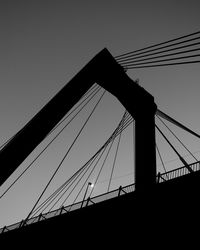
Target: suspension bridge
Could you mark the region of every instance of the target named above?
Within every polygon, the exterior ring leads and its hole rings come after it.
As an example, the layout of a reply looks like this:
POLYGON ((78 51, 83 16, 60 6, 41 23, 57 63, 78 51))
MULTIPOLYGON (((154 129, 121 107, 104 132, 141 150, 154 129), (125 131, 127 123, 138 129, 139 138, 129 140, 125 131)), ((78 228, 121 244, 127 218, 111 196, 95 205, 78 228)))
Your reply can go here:
POLYGON ((8 179, 25 160, 43 141, 48 141, 37 155, 2 193, 0 199, 4 197, 24 176, 63 133, 83 111, 90 107, 90 112, 84 114, 84 121, 40 194, 30 212, 22 220, 11 225, 6 225, 0 229, 0 236, 13 237, 23 235, 27 238, 34 234, 40 235, 45 230, 50 235, 54 227, 61 228, 58 235, 63 235, 62 230, 66 231, 66 222, 71 229, 80 225, 96 220, 99 222, 109 220, 115 224, 117 219, 119 224, 125 226, 129 216, 134 212, 143 218, 140 220, 149 220, 148 213, 154 214, 155 204, 162 206, 165 202, 164 197, 169 196, 171 201, 179 207, 183 205, 188 211, 188 200, 193 205, 199 189, 200 162, 197 157, 173 130, 174 126, 192 138, 200 139, 200 135, 159 109, 154 101, 154 97, 128 76, 126 72, 137 68, 179 66, 183 64, 193 64, 200 63, 200 61, 192 59, 200 56, 196 51, 200 50, 199 46, 200 32, 187 35, 114 57, 105 48, 100 52, 55 96, 16 134, 1 146, 0 157, 1 166, 0 183, 2 187, 8 179), (111 93, 123 106, 123 110, 120 120, 115 128, 107 138, 88 159, 57 188, 49 196, 44 199, 45 194, 87 126, 106 94, 111 93), (120 152, 123 136, 127 130, 132 131, 133 153, 134 174, 129 184, 121 183, 117 187, 113 185, 116 167, 120 152), (158 145, 158 137, 163 140, 177 158, 180 166, 173 169, 168 170, 158 145), (102 192, 94 195, 95 190, 105 169, 107 181, 102 192), (168 138, 169 134, 177 141, 187 155, 177 148, 177 145, 168 138), (160 169, 157 168, 160 161, 160 169), (185 56, 178 56, 185 53, 185 56))

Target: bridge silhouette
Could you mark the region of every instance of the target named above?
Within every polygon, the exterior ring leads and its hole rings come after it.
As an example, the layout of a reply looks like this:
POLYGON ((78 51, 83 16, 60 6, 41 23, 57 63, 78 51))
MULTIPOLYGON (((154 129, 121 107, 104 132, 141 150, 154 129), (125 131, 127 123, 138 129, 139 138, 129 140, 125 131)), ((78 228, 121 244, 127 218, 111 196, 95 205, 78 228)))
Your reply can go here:
MULTIPOLYGON (((89 196, 88 198, 73 204, 56 209, 53 211, 36 216, 29 219, 23 224, 24 220, 21 221, 12 225, 6 226, 0 229, 0 233, 6 232, 26 226, 44 220, 67 213, 89 206, 94 205, 100 202, 104 202, 104 201, 118 197, 126 194, 133 193, 135 190, 135 184, 131 184, 123 187, 121 186, 117 189, 102 194, 91 198, 89 196)), ((157 184, 169 181, 192 173, 184 166, 179 168, 178 168, 159 175, 157 175, 157 184)), ((200 171, 200 161, 188 165, 194 173, 200 171)))
MULTIPOLYGON (((5 240, 24 238, 31 240, 34 235, 39 241, 44 241, 44 234, 61 240, 67 232, 69 239, 75 229, 77 237, 84 239, 94 221, 98 224, 99 229, 94 230, 97 234, 101 233, 103 225, 109 222, 109 226, 117 237, 126 234, 118 229, 126 227, 131 217, 135 214, 135 229, 128 233, 130 238, 133 232, 141 232, 142 225, 150 230, 153 224, 158 222, 157 218, 161 218, 161 209, 165 214, 165 225, 170 225, 171 219, 178 221, 178 227, 171 228, 172 231, 180 229, 181 222, 180 217, 185 216, 185 211, 190 214, 189 219, 184 218, 184 224, 191 226, 195 216, 189 212, 192 207, 199 208, 197 197, 199 193, 200 169, 200 161, 189 151, 196 161, 189 164, 167 138, 155 123, 155 116, 163 118, 196 137, 200 139, 199 135, 157 108, 152 95, 139 85, 137 81, 130 79, 126 73, 127 69, 142 67, 144 63, 137 64, 136 58, 145 52, 137 51, 133 59, 133 54, 125 54, 118 58, 113 58, 107 49, 103 49, 100 53, 95 56, 51 101, 21 130, 4 145, 0 152, 0 163, 9 167, 1 169, 0 184, 2 185, 26 158, 55 128, 69 111, 90 91, 90 95, 99 89, 93 86, 94 82, 115 96, 125 108, 125 112, 118 126, 105 143, 89 161, 69 179, 69 183, 77 178, 89 165, 98 156, 110 145, 110 149, 115 138, 119 137, 118 146, 122 132, 134 119, 135 125, 135 183, 110 191, 97 196, 84 196, 83 200, 66 206, 62 206, 49 212, 36 215, 37 207, 43 195, 49 186, 72 147, 76 141, 101 100, 105 91, 99 99, 64 157, 47 184, 27 217, 20 222, 0 228, 0 237, 5 240), (156 164, 156 148, 155 133, 156 129, 164 138, 181 161, 182 167, 162 173, 157 173, 156 164), (171 210, 172 204, 179 211, 178 215, 171 210), (81 230, 83 225, 86 230, 81 230)), ((192 35, 186 36, 168 41, 158 45, 163 45, 192 35)), ((56 195, 64 188, 65 184, 54 194, 56 195)), ((149 52, 155 51, 154 46, 150 46, 149 52)), ((166 60, 157 60, 152 63, 165 62, 166 60)), ((200 61, 191 61, 187 63, 196 63, 200 61)), ((88 184, 88 177, 83 186, 88 184)), ((166 44, 162 49, 171 46, 166 44)), ((109 233, 108 227, 104 232, 109 233)), ((90 234, 94 237, 94 231, 90 234)))

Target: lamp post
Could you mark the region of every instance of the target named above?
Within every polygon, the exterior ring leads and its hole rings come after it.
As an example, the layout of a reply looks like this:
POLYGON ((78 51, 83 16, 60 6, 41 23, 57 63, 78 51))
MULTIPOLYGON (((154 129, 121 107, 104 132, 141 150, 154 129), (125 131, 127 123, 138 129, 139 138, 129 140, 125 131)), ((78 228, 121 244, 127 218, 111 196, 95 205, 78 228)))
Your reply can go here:
POLYGON ((92 188, 94 187, 94 184, 90 182, 88 182, 85 193, 83 199, 81 206, 82 209, 83 205, 83 204, 85 200, 88 190, 89 186, 92 188))

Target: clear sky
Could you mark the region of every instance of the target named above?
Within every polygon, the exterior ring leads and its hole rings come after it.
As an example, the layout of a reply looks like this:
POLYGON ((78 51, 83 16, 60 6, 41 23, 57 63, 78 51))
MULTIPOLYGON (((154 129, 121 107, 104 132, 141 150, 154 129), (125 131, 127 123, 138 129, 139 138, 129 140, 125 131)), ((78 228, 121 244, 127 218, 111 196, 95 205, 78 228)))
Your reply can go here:
MULTIPOLYGON (((87 0, 83 1, 77 0, 69 1, 53 0, 25 0, 1 0, 0 5, 0 28, 1 32, 0 49, 0 113, 1 117, 0 138, 2 143, 13 135, 20 129, 96 54, 105 47, 115 56, 153 44, 158 43, 200 30, 200 18, 199 14, 200 4, 199 0, 134 0, 96 1, 87 0)), ((140 80, 140 84, 153 95, 159 108, 200 134, 200 103, 199 99, 200 87, 200 64, 179 66, 127 71, 131 78, 140 80)), ((52 174, 53 169, 65 151, 61 145, 54 148, 52 152, 59 155, 40 163, 42 167, 35 170, 24 181, 19 184, 4 198, 0 202, 0 227, 20 220, 26 216, 38 196, 39 192, 52 174)), ((96 133, 94 127, 103 129, 109 133, 115 128, 124 110, 116 100, 107 93, 103 103, 99 108, 99 120, 91 124, 90 132, 94 130, 93 137, 96 133), (114 124, 107 118, 112 117, 114 124)), ((124 151, 127 155, 121 156, 120 160, 125 166, 131 161, 132 155, 127 156, 132 150, 128 145, 124 151), (127 164, 123 163, 126 158, 127 164)), ((127 176, 135 170, 128 168, 119 171, 114 177, 127 176)), ((98 138, 92 139, 103 143, 102 133, 99 132, 98 138)), ((59 180, 65 180, 70 173, 63 173, 59 180)), ((84 143, 95 145, 87 139, 82 139, 84 143)), ((192 147, 193 152, 200 150, 196 145, 192 147)), ((130 135, 124 141, 132 143, 130 135)), ((132 181, 132 176, 126 180, 127 185, 132 181)), ((83 154, 83 149, 80 149, 79 155, 83 154)), ((69 167, 71 172, 77 168, 69 167)), ((73 132, 68 132, 67 136, 71 136, 73 132)), ((76 121, 77 130, 80 122, 76 121)), ((83 112, 82 119, 87 116, 83 112)), ((63 136, 63 146, 66 143, 63 136)), ((176 157, 172 154, 172 160, 176 157)))

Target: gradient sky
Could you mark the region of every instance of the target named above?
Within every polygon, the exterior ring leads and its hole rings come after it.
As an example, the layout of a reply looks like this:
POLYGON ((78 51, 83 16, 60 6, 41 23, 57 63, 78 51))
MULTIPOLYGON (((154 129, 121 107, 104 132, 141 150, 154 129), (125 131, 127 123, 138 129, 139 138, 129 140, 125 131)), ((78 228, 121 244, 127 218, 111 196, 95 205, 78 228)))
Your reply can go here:
MULTIPOLYGON (((1 143, 7 140, 26 124, 79 70, 101 50, 105 47, 115 56, 153 44, 158 43, 187 34, 198 31, 200 26, 200 18, 199 14, 200 4, 199 0, 148 0, 98 1, 84 0, 62 1, 28 0, 24 1, 2 0, 0 4, 0 29, 1 33, 0 50, 0 113, 1 117, 0 136, 1 143)), ((127 71, 131 79, 139 79, 141 85, 153 95, 159 108, 200 134, 200 103, 199 99, 200 89, 200 65, 190 65, 166 67, 127 71)), ((38 192, 51 175, 49 163, 57 160, 56 156, 42 163, 41 171, 36 170, 4 198, 0 202, 0 227, 20 220, 26 216, 38 196, 38 192)), ((123 107, 110 95, 106 94, 104 103, 99 109, 99 120, 94 121, 95 126, 103 129, 109 133, 114 129, 123 112, 123 107), (110 116, 115 121, 111 127, 111 121, 106 122, 110 116)), ((134 171, 130 168, 119 172, 116 176, 128 175, 134 171)), ((57 147, 55 151, 62 156, 65 150, 61 151, 61 146, 57 147)), ((128 155, 120 157, 120 161, 124 163, 124 158, 129 162, 128 158, 133 159, 128 155)), ((193 152, 200 150, 195 143, 192 147, 193 152)), ((93 145, 93 143, 83 138, 83 142, 93 145)), ((128 179, 127 184, 131 182, 132 177, 128 179)), ((102 139, 99 132, 98 140, 102 139)), ((125 148, 131 151, 130 146, 125 148)), ((94 130, 92 124, 90 131, 94 130)), ((73 173, 73 167, 69 170, 73 173)), ((79 154, 83 153, 81 148, 79 154)), ((87 115, 83 114, 82 119, 87 115)), ((172 156, 172 160, 177 157, 172 156)))

